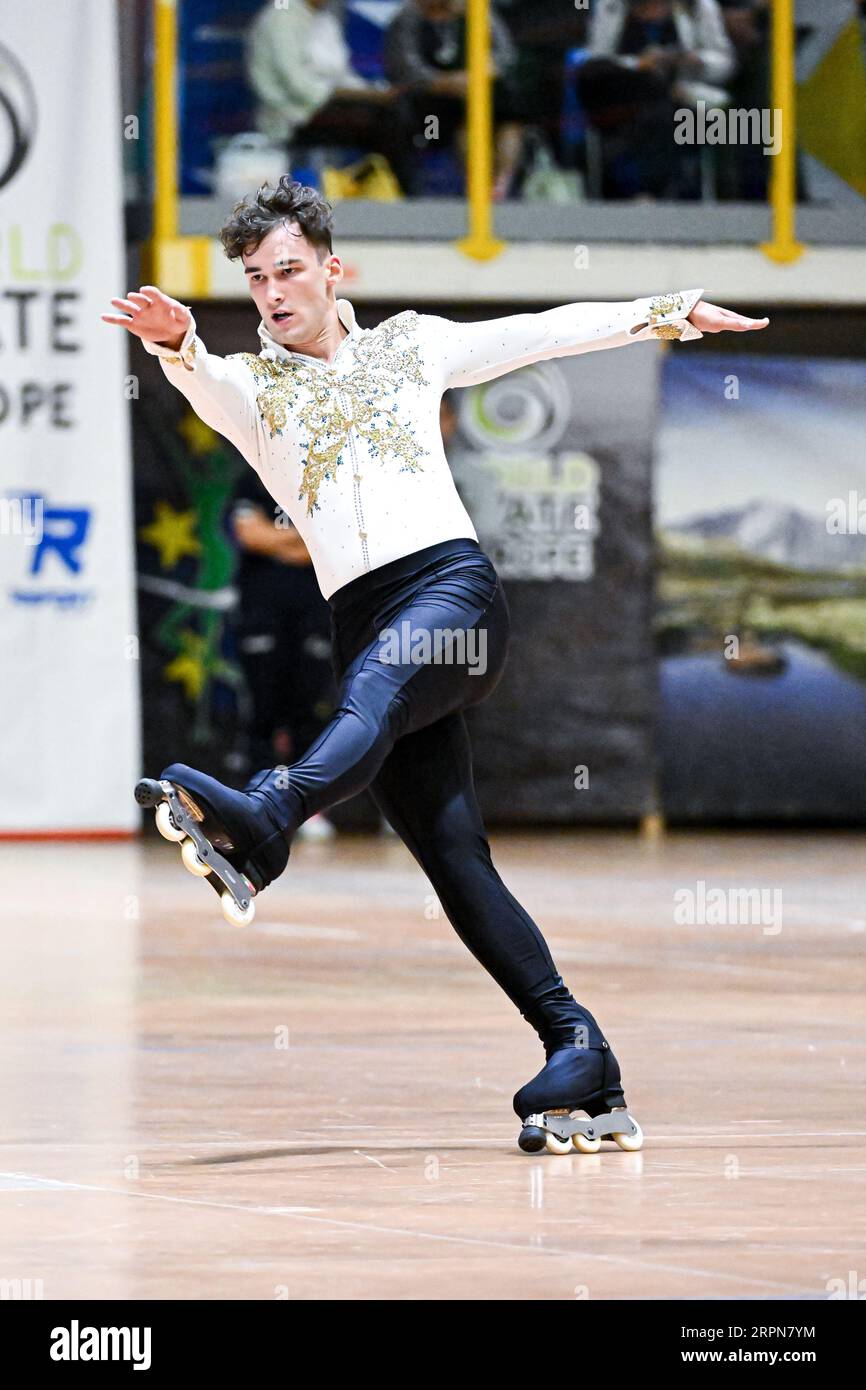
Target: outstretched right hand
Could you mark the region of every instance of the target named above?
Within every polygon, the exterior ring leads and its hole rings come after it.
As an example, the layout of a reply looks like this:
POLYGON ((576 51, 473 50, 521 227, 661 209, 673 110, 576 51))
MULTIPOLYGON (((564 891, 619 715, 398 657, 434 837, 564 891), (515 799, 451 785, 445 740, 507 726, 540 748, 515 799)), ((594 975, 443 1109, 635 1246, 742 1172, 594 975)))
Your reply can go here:
POLYGON ((140 338, 156 343, 179 348, 191 320, 191 313, 188 307, 166 295, 155 286, 142 286, 138 292, 129 292, 127 298, 112 298, 110 302, 118 309, 123 310, 124 314, 101 314, 102 321, 124 327, 140 338))

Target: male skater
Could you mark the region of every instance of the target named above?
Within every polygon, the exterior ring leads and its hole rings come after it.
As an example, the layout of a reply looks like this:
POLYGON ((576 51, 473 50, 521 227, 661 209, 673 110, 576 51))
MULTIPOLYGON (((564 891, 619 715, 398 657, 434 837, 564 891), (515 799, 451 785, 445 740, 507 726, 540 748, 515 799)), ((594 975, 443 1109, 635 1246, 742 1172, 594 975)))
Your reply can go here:
POLYGON ((240 793, 185 765, 172 764, 161 775, 199 808, 204 832, 259 891, 284 871, 293 835, 305 819, 367 788, 424 870, 462 941, 514 1002, 545 1045, 546 1067, 514 1097, 525 1149, 598 1148, 600 1132, 614 1135, 622 1147, 639 1147, 639 1129, 625 1112, 618 1065, 594 1017, 568 992, 536 924, 508 891, 494 867, 474 791, 464 708, 487 697, 503 673, 510 619, 501 585, 454 486, 442 446, 438 408, 445 389, 485 382, 532 362, 659 338, 689 340, 708 332, 747 331, 767 325, 703 302, 700 289, 622 303, 581 303, 470 324, 406 310, 367 331, 357 326, 352 304, 334 295, 344 269, 332 249, 332 210, 317 191, 286 178, 237 205, 220 233, 226 255, 241 260, 259 315, 260 354, 209 355, 189 309, 151 285, 111 301, 118 313, 101 316, 138 336, 202 419, 236 445, 297 528, 312 557, 319 585, 331 608, 334 662, 340 685, 334 717, 298 762, 259 775, 240 793), (603 1120, 591 1126, 552 1133, 547 1111, 581 1109, 603 1120))

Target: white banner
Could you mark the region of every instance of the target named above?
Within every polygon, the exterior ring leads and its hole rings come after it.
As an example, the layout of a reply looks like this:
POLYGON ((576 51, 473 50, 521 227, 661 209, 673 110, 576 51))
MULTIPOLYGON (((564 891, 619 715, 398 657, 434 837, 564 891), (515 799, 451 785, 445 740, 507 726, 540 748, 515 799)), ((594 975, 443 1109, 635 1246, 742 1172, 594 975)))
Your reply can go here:
POLYGON ((36 7, 0 0, 0 571, 0 834, 133 831, 140 819, 131 793, 139 768, 138 659, 136 630, 126 341, 123 331, 101 323, 111 296, 125 292, 116 7, 112 0, 44 0, 36 7))

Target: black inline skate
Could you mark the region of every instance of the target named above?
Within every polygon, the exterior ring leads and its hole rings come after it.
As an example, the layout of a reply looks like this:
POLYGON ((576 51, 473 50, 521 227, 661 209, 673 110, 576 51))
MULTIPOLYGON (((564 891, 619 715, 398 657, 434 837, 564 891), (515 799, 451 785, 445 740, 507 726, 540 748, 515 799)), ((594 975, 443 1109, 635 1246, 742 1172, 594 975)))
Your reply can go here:
POLYGON ((142 779, 134 788, 138 804, 156 808, 156 827, 165 839, 180 843, 184 866, 194 875, 206 878, 221 899, 223 914, 232 925, 249 925, 255 914, 254 896, 284 871, 289 857, 289 840, 281 823, 277 778, 286 774, 286 769, 276 769, 257 774, 242 792, 233 790, 209 776, 183 764, 172 764, 156 779, 142 779))
POLYGON ((619 1066, 608 1044, 605 1040, 600 1046, 578 1046, 571 1044, 557 1048, 551 1052, 543 1069, 514 1095, 513 1107, 523 1126, 517 1143, 523 1152, 536 1153, 546 1148, 549 1153, 562 1155, 576 1150, 582 1153, 598 1153, 602 1139, 612 1139, 622 1150, 635 1151, 641 1148, 643 1140, 641 1129, 626 1108, 619 1066))

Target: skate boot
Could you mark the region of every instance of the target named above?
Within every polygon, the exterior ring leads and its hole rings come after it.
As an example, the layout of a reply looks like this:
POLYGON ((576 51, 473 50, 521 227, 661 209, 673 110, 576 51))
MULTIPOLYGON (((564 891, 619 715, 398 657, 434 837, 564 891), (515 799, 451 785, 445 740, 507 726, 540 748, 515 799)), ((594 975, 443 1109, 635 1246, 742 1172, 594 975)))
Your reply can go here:
POLYGON ((523 1126, 517 1143, 523 1152, 536 1153, 545 1148, 552 1154, 566 1154, 575 1149, 582 1153, 598 1153, 603 1138, 613 1140, 622 1150, 635 1151, 642 1147, 642 1130, 626 1109, 619 1066, 606 1040, 598 1047, 580 1047, 570 1044, 553 1050, 541 1072, 515 1094, 513 1102, 514 1109, 523 1126))
POLYGON ((233 925, 249 925, 255 914, 254 896, 283 872, 289 858, 289 839, 281 821, 279 797, 272 769, 257 775, 242 792, 235 791, 209 776, 183 764, 172 764, 162 772, 160 779, 141 779, 134 791, 139 805, 156 807, 157 830, 167 839, 180 843, 184 866, 194 875, 204 877, 221 897, 223 915, 233 925))

